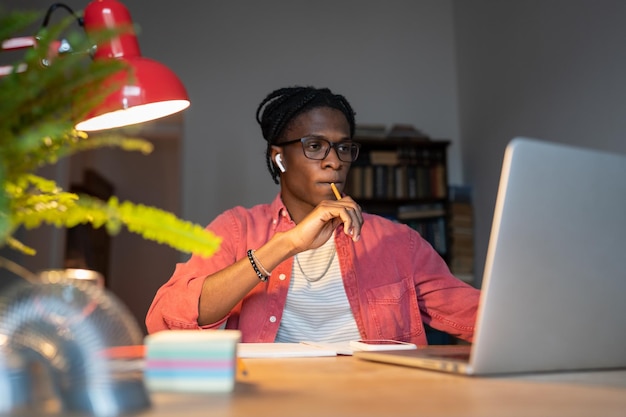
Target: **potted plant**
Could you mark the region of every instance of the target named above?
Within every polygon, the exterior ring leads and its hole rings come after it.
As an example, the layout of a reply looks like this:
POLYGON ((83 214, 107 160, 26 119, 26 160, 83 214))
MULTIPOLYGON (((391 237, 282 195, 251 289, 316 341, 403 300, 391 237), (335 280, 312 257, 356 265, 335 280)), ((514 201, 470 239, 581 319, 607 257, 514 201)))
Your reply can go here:
MULTIPOLYGON (((42 65, 50 45, 70 25, 71 19, 39 33, 38 47, 28 50, 19 64, 29 68, 20 74, 16 72, 0 78, 0 194, 0 246, 5 245, 32 254, 31 249, 20 244, 13 236, 18 227, 34 228, 46 223, 59 227, 71 227, 83 223, 89 223, 96 227, 105 227, 109 233, 115 234, 123 227, 148 239, 163 243, 185 252, 194 252, 210 256, 219 245, 219 239, 206 231, 202 227, 180 219, 168 212, 126 201, 121 203, 115 196, 105 203, 97 199, 66 192, 53 181, 36 175, 36 171, 44 165, 56 163, 59 159, 86 150, 107 146, 119 147, 126 151, 152 152, 152 143, 141 139, 129 138, 116 134, 90 136, 74 129, 75 123, 106 96, 107 90, 94 96, 93 88, 111 74, 121 69, 121 64, 113 60, 90 62, 87 54, 73 54, 55 60, 47 66, 42 65)), ((0 21, 0 38, 4 40, 30 24, 38 14, 15 12, 3 16, 0 21)), ((68 37, 75 51, 87 51, 92 45, 92 38, 87 39, 84 34, 76 33, 68 37)))
MULTIPOLYGON (((170 212, 113 198, 106 201, 65 191, 54 181, 37 175, 39 168, 79 152, 107 146, 118 147, 126 151, 151 152, 152 143, 136 138, 128 138, 114 133, 89 136, 74 129, 75 123, 106 97, 107 91, 94 95, 95 87, 110 75, 121 70, 121 64, 113 60, 91 61, 88 53, 75 53, 49 61, 48 51, 52 43, 67 31, 73 20, 69 18, 58 24, 47 27, 38 34, 37 47, 26 51, 11 73, 0 78, 0 246, 34 255, 34 251, 15 238, 16 231, 22 228, 31 229, 46 224, 64 228, 86 223, 115 235, 124 227, 144 238, 168 245, 181 251, 211 256, 219 246, 220 239, 199 225, 180 219, 170 212)), ((114 368, 115 361, 107 353, 117 346, 142 343, 142 336, 133 318, 116 298, 104 289, 78 284, 68 291, 66 283, 48 285, 34 282, 0 295, 0 393, 0 412, 10 412, 32 401, 33 387, 29 364, 31 360, 45 363, 51 375, 52 385, 66 410, 86 411, 96 415, 114 415, 144 407, 149 402, 136 371, 119 374, 114 368)), ((40 18, 39 13, 11 12, 0 14, 0 42, 11 38, 40 18)), ((70 33, 67 38, 74 51, 90 51, 95 37, 87 38, 84 33, 70 33)), ((0 259, 0 267, 9 268, 28 280, 30 273, 6 259, 0 259)), ((97 35, 105 39, 113 34, 104 32, 97 35)))

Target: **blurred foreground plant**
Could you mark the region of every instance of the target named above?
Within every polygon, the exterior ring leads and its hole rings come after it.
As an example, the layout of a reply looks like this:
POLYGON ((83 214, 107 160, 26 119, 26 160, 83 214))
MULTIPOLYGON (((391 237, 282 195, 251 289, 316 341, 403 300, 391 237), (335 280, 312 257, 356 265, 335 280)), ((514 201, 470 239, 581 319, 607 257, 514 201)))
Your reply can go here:
MULTIPOLYGON (((21 226, 30 229, 46 224, 58 227, 73 227, 80 224, 90 224, 97 228, 103 227, 112 235, 117 233, 124 227, 146 239, 165 244, 183 252, 211 256, 219 247, 220 239, 199 225, 180 219, 170 212, 126 201, 120 202, 115 196, 106 201, 65 191, 53 181, 36 175, 38 168, 79 152, 104 147, 118 147, 126 151, 152 152, 152 144, 142 139, 129 138, 114 133, 89 137, 86 133, 74 130, 74 125, 106 97, 110 90, 102 88, 102 81, 124 67, 116 60, 91 60, 88 52, 94 43, 94 36, 88 39, 84 33, 71 33, 66 37, 75 52, 47 61, 50 44, 59 38, 75 20, 69 18, 58 24, 42 28, 37 35, 39 45, 26 51, 12 73, 0 78, 0 247, 7 245, 28 254, 34 254, 34 250, 15 239, 14 234, 21 226), (25 71, 17 72, 18 65, 25 67, 25 71)), ((0 41, 12 38, 40 17, 38 13, 20 12, 4 13, 0 12, 0 41)), ((110 33, 96 34, 105 39, 110 33)))

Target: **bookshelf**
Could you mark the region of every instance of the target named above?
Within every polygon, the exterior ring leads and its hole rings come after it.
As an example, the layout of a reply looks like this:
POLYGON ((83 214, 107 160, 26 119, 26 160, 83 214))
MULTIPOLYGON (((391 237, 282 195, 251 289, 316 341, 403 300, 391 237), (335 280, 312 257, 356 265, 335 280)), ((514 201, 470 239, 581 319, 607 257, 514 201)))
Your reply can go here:
POLYGON ((449 188, 449 231, 450 245, 449 258, 448 263, 453 274, 458 278, 470 284, 474 284, 475 279, 474 272, 474 212, 471 197, 471 189, 466 186, 455 186, 449 188))
MULTIPOLYGON (((381 136, 375 138, 355 136, 354 140, 362 144, 359 158, 352 165, 346 184, 346 192, 356 200, 365 212, 377 214, 408 225, 418 231, 433 247, 449 265, 452 259, 451 237, 450 232, 451 207, 449 203, 449 192, 447 176, 447 150, 450 140, 436 140, 421 136, 411 129, 408 133, 412 136, 401 137, 405 129, 400 129, 399 138, 393 135, 381 136)), ((429 344, 456 344, 456 340, 447 334, 424 325, 429 344)), ((391 128, 391 132, 398 132, 398 129, 391 128)))
POLYGON ((362 144, 359 158, 352 165, 346 184, 346 192, 356 200, 366 212, 377 214, 406 224, 415 229, 430 243, 445 260, 449 261, 450 238, 448 228, 449 215, 447 169, 447 151, 450 141, 419 138, 370 138, 355 136, 354 140, 362 144))

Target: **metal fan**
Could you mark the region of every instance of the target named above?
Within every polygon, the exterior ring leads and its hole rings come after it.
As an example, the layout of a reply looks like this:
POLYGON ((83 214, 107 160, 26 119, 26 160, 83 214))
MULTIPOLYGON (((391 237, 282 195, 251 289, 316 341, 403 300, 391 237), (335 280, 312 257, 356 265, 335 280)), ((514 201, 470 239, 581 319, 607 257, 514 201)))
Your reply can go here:
POLYGON ((88 281, 72 279, 70 274, 53 274, 54 280, 48 275, 38 282, 21 282, 0 293, 0 393, 0 414, 35 408, 48 411, 84 413, 100 417, 110 417, 150 407, 150 400, 144 384, 142 368, 136 359, 128 360, 109 354, 115 347, 141 345, 144 337, 134 318, 123 304, 109 291, 88 281))

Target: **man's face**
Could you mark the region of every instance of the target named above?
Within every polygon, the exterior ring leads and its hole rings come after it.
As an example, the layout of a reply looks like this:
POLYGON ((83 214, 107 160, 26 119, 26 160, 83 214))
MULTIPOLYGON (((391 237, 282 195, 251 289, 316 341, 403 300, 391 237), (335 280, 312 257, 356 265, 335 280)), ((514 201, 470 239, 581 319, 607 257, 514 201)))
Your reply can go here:
MULTIPOLYGON (((336 150, 331 148, 327 156, 322 160, 309 159, 305 156, 301 142, 297 142, 283 146, 273 146, 272 159, 280 152, 286 171, 281 176, 281 196, 292 217, 296 222, 303 217, 323 200, 335 198, 329 183, 335 183, 339 190, 343 189, 351 163, 342 161, 338 157, 336 150)), ((313 109, 297 116, 288 126, 279 142, 285 142, 305 137, 312 137, 326 140, 335 143, 350 140, 350 126, 343 113, 336 109, 323 107, 313 109)))

